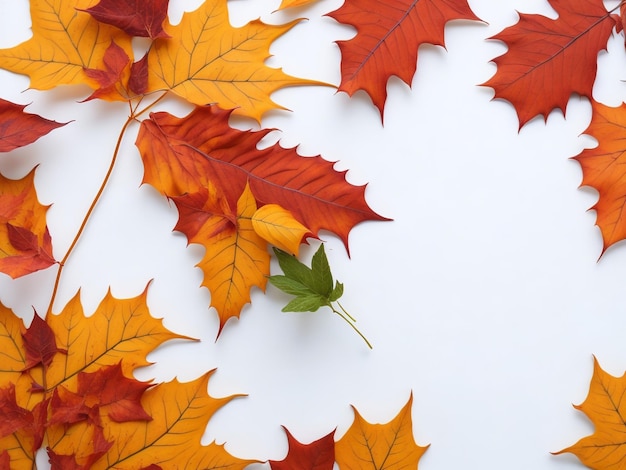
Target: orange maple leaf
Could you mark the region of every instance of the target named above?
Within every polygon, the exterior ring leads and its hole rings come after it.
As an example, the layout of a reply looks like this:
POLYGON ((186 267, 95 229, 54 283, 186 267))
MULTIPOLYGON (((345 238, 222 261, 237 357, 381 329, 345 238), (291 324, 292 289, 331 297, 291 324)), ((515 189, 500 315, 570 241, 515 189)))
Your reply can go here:
POLYGON ((407 403, 391 421, 385 424, 371 424, 364 420, 354 406, 355 420, 344 436, 335 445, 336 461, 342 470, 388 469, 389 470, 409 468, 416 469, 420 459, 429 446, 421 447, 415 443, 413 435, 411 414, 412 394, 407 403))
POLYGON ((571 453, 577 456, 584 465, 595 470, 620 470, 624 468, 624 462, 626 458, 626 427, 624 417, 626 413, 626 403, 623 399, 626 389, 626 374, 619 378, 606 373, 600 366, 596 358, 594 356, 594 370, 587 397, 581 405, 575 406, 576 409, 581 411, 591 420, 595 427, 594 433, 581 439, 575 444, 554 454, 571 453))
POLYGON ((0 50, 0 68, 29 76, 32 88, 46 90, 62 84, 86 84, 96 89, 98 84, 85 73, 85 69, 100 69, 107 49, 113 41, 125 51, 128 56, 132 57, 131 37, 116 27, 100 23, 87 13, 79 10, 89 8, 95 0, 35 0, 30 2, 33 35, 30 39, 14 47, 0 50))
POLYGON ((321 84, 320 82, 292 77, 277 69, 266 67, 265 62, 270 55, 269 48, 273 41, 291 29, 299 21, 277 26, 264 24, 258 19, 236 29, 230 25, 226 0, 205 1, 196 11, 185 13, 179 25, 165 27, 165 31, 171 38, 157 38, 148 55, 149 91, 170 90, 190 102, 199 105, 216 104, 225 109, 236 109, 236 113, 245 115, 260 121, 262 115, 268 110, 281 107, 270 99, 271 93, 286 86, 321 84))
POLYGON ((207 287, 211 293, 211 305, 217 310, 220 320, 219 334, 228 319, 239 316, 244 305, 250 301, 250 289, 255 286, 263 290, 266 286, 270 259, 267 249, 267 243, 254 231, 251 220, 257 209, 255 200, 247 186, 237 202, 235 221, 231 218, 227 204, 219 206, 220 199, 206 190, 173 198, 179 211, 179 220, 175 228, 186 235, 190 243, 202 244, 206 250, 202 260, 198 265, 204 273, 203 285, 207 287))
POLYGON ((542 115, 545 120, 552 110, 559 109, 564 113, 569 98, 575 93, 592 99, 592 86, 596 76, 598 52, 606 48, 608 39, 618 20, 604 8, 603 0, 588 0, 579 4, 566 0, 551 0, 550 4, 559 15, 556 19, 534 14, 520 14, 519 22, 490 38, 505 42, 509 49, 506 53, 493 60, 497 66, 497 73, 482 85, 494 88, 496 98, 502 98, 512 103, 517 112, 521 128, 524 124, 537 115, 542 115))
POLYGON ((0 174, 0 270, 14 278, 20 277, 48 267, 56 263, 52 251, 52 243, 46 222, 46 214, 48 207, 40 204, 38 200, 34 184, 34 170, 20 180, 11 180, 4 177, 0 174))
POLYGON ((328 14, 339 22, 353 26, 357 29, 357 35, 350 40, 337 42, 341 51, 341 83, 338 89, 352 95, 359 90, 364 90, 370 97, 382 116, 387 95, 386 89, 389 78, 394 74, 410 86, 417 67, 418 48, 425 43, 444 46, 444 27, 448 21, 459 19, 478 20, 465 0, 395 0, 391 1, 365 0, 346 0, 340 8, 328 14))
POLYGON ((626 105, 614 108, 592 101, 592 120, 585 132, 598 140, 598 147, 584 150, 574 158, 581 166, 583 174, 581 186, 591 186, 599 192, 599 198, 592 208, 597 214, 597 224, 601 230, 603 241, 603 252, 612 245, 626 238, 626 128, 626 105))

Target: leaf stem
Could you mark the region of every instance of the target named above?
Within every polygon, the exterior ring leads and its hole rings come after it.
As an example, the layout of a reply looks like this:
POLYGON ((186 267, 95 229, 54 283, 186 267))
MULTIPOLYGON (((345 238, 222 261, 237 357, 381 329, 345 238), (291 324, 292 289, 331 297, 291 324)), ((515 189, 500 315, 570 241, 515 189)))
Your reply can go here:
POLYGON ((355 321, 352 316, 348 314, 338 301, 337 303, 343 312, 343 313, 334 308, 330 302, 328 305, 332 311, 338 315, 348 323, 354 330, 365 342, 370 349, 374 349, 368 340, 354 324, 353 321, 355 321), (349 320, 352 319, 352 321, 349 320))
POLYGON ((341 304, 338 300, 337 302, 338 306, 340 307, 343 312, 352 322, 356 322, 356 319, 349 314, 341 304))
POLYGON ((100 186, 92 202, 83 219, 79 228, 62 260, 58 262, 59 266, 55 280, 53 289, 47 312, 49 314, 51 314, 58 290, 62 272, 64 267, 74 250, 84 231, 86 226, 108 183, 113 170, 115 166, 123 138, 129 125, 135 120, 135 114, 131 113, 121 129, 117 139, 116 145, 108 169, 100 186))

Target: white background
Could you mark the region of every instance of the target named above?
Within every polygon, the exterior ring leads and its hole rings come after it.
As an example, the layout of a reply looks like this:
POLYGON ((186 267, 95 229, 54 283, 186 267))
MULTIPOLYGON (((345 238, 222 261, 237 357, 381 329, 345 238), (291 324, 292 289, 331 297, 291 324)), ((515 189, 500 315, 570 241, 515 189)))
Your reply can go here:
MULTIPOLYGON (((217 366, 209 388, 211 395, 248 394, 223 407, 208 424, 206 442, 217 440, 239 458, 282 460, 288 450, 282 424, 304 443, 333 431, 341 438, 353 420, 352 403, 369 422, 388 422, 413 394, 414 432, 418 445, 432 444, 418 466, 424 470, 571 470, 583 468, 574 457, 549 455, 593 431, 589 422, 570 405, 585 400, 595 353, 603 368, 618 376, 626 369, 626 245, 613 246, 598 263, 602 242, 591 207, 598 196, 592 189, 579 189, 581 170, 570 158, 596 142, 583 134, 591 118, 588 100, 572 96, 565 116, 553 111, 546 124, 538 117, 519 131, 515 111, 509 103, 492 100, 493 90, 477 86, 496 73, 490 60, 506 51, 503 44, 486 39, 517 21, 517 11, 555 16, 546 0, 468 0, 473 10, 487 23, 453 22, 446 29, 446 48, 422 46, 412 89, 394 78, 389 83, 384 126, 368 97, 360 93, 352 98, 329 87, 297 87, 274 93, 274 100, 292 111, 270 112, 261 125, 280 129, 270 141, 336 162, 353 184, 368 184, 366 196, 371 208, 395 221, 359 224, 350 234, 351 259, 336 236, 323 234, 332 271, 345 285, 343 304, 358 320, 358 326, 374 345, 372 352, 342 320, 325 309, 313 314, 280 313, 288 297, 269 287, 266 296, 256 289, 240 320, 230 320, 216 343, 218 321, 197 267, 203 248, 186 245, 185 236, 173 232, 177 210, 148 186, 140 186, 143 168, 134 143, 137 127, 130 129, 112 179, 81 241, 65 269, 54 310, 58 312, 79 289, 87 312, 93 311, 110 286, 115 297, 138 296, 152 278, 148 299, 152 314, 173 331, 201 339, 200 343, 171 343, 149 356, 156 364, 138 375, 143 378, 190 380, 217 366)), ((89 91, 79 87, 63 87, 51 93, 25 91, 29 79, 0 71, 1 98, 30 105, 27 110, 55 120, 73 122, 29 146, 0 156, 0 170, 6 177, 21 178, 37 164, 36 183, 41 203, 53 204, 47 215, 57 259, 63 257, 105 172, 128 107, 124 103, 79 102, 89 91)), ((353 37, 354 31, 323 15, 341 6, 341 0, 321 0, 311 8, 272 14, 280 0, 233 0, 230 5, 234 25, 261 16, 265 22, 281 22, 294 17, 309 17, 273 45, 269 64, 293 75, 339 84, 340 54, 334 41, 353 37)), ((56 267, 16 280, 0 274, 0 300, 27 320, 47 308, 56 267)), ((597 100, 618 106, 626 94, 623 36, 615 35, 599 58, 599 76, 594 91, 597 100)), ((0 0, 0 48, 12 47, 30 36, 27 0, 0 0)), ((172 22, 200 1, 170 0, 172 22)), ((301 252, 307 263, 318 243, 301 252)))

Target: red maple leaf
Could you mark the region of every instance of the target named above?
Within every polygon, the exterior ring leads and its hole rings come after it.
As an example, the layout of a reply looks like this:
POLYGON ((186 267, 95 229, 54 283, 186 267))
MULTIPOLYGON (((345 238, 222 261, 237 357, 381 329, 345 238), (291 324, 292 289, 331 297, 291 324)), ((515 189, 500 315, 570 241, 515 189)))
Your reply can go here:
POLYGON ((307 444, 303 444, 296 440, 286 428, 284 428, 287 435, 289 450, 287 456, 281 461, 269 461, 272 470, 332 470, 335 462, 335 452, 334 431, 319 439, 307 444))
POLYGON ((387 94, 386 88, 389 78, 395 75, 410 86, 417 67, 417 59, 419 46, 426 43, 444 46, 444 27, 448 21, 457 19, 480 20, 474 14, 465 0, 346 0, 342 6, 328 15, 340 22, 354 26, 357 30, 357 36, 347 41, 337 41, 342 54, 340 90, 352 95, 359 90, 364 90, 370 97, 382 116, 387 94))
POLYGON ((165 38, 169 37, 163 29, 163 23, 167 16, 169 0, 102 0, 96 5, 83 11, 90 13, 95 19, 101 22, 112 25, 124 31, 132 36, 156 38, 165 38))
POLYGON ((11 383, 7 387, 0 389, 0 438, 7 436, 16 432, 21 431, 32 438, 32 448, 27 450, 34 452, 40 447, 43 441, 45 432, 45 425, 47 421, 47 411, 49 400, 44 400, 38 403, 30 410, 23 408, 17 403, 15 385, 11 383))
POLYGON ((582 2, 572 2, 568 0, 551 0, 550 4, 559 15, 556 19, 534 14, 521 14, 518 23, 491 38, 505 43, 510 50, 493 60, 498 67, 496 74, 482 85, 494 88, 496 98, 504 99, 512 103, 517 112, 521 127, 535 116, 542 115, 545 120, 552 109, 560 109, 564 114, 569 97, 575 93, 592 99, 592 90, 596 75, 598 53, 606 47, 609 36, 619 20, 605 9, 602 0, 589 0, 582 2))
POLYGON ((92 433, 90 440, 92 447, 92 453, 87 456, 79 459, 85 463, 79 464, 76 455, 68 455, 58 454, 48 447, 47 451, 51 466, 51 470, 89 470, 95 462, 99 459, 112 447, 113 443, 106 440, 101 427, 97 426, 91 427, 92 433))
POLYGON ((200 192, 211 181, 225 197, 230 208, 237 208, 237 201, 248 183, 258 204, 277 204, 290 211, 297 220, 312 231, 314 237, 322 229, 330 230, 339 236, 347 247, 349 232, 356 223, 368 220, 387 220, 370 209, 364 198, 365 186, 354 186, 345 181, 345 173, 333 170, 334 163, 318 157, 302 157, 293 149, 282 148, 278 144, 259 150, 256 145, 272 130, 242 131, 231 128, 228 123, 231 112, 222 110, 215 106, 198 107, 186 117, 178 118, 165 112, 153 113, 149 119, 142 122, 137 142, 144 162, 144 180, 169 197, 200 192))
POLYGON ((26 362, 24 371, 40 365, 46 367, 50 365, 54 357, 58 353, 66 353, 66 351, 57 347, 54 333, 46 321, 42 319, 39 315, 35 314, 31 323, 27 330, 23 335, 24 347, 26 354, 26 362))
POLYGON ((106 51, 104 57, 103 61, 105 69, 85 69, 84 71, 87 76, 97 81, 100 87, 84 100, 87 101, 98 98, 101 99, 111 99, 114 97, 126 97, 125 86, 126 77, 124 77, 124 73, 130 63, 130 59, 124 50, 114 42, 112 41, 106 51))
POLYGON ((25 105, 18 105, 5 100, 0 99, 0 152, 8 152, 16 148, 24 146, 33 142, 54 129, 65 125, 67 123, 60 123, 43 118, 41 116, 24 112, 25 105))

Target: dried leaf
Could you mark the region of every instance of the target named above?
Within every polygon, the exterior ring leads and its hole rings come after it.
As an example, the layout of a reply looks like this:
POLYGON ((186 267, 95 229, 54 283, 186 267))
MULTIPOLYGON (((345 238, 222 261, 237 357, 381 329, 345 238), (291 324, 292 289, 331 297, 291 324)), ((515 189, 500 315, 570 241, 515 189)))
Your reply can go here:
POLYGON ((401 411, 389 422, 385 424, 371 424, 364 420, 354 407, 355 420, 344 436, 335 444, 336 460, 342 470, 387 469, 391 470, 408 468, 416 469, 420 459, 429 446, 421 447, 415 444, 412 428, 411 410, 412 400, 412 395, 401 411))
POLYGON ((397 76, 410 86, 415 74, 419 47, 425 43, 444 46, 444 27, 448 21, 459 19, 478 20, 471 10, 466 0, 397 0, 387 1, 357 0, 346 0, 340 8, 328 14, 338 22, 351 25, 357 29, 357 35, 350 40, 337 42, 341 51, 341 83, 338 89, 347 93, 351 96, 359 90, 364 90, 370 97, 382 116, 387 95, 386 87, 390 76, 397 76))
POLYGON ((598 53, 606 48, 607 42, 616 23, 616 19, 606 10, 602 0, 591 0, 576 4, 568 0, 550 0, 550 4, 559 15, 556 19, 534 14, 520 14, 519 22, 490 38, 503 41, 510 50, 493 60, 497 66, 497 73, 482 85, 494 88, 496 97, 509 101, 516 109, 521 127, 535 116, 542 115, 545 120, 553 109, 560 109, 564 115, 568 99, 575 93, 592 99, 592 86, 596 76, 598 53))
POLYGON ((256 20, 240 28, 235 28, 230 25, 226 0, 205 1, 196 11, 185 13, 179 25, 166 27, 165 31, 170 35, 171 39, 157 39, 149 53, 149 91, 170 90, 190 102, 199 105, 216 104, 225 109, 236 109, 236 113, 248 116, 260 121, 262 115, 268 110, 280 107, 271 100, 270 95, 275 91, 286 86, 321 84, 314 81, 292 77, 277 69, 266 67, 265 62, 269 55, 269 48, 273 41, 291 29, 298 21, 278 26, 268 25, 256 20))
POLYGON ((17 148, 24 146, 33 142, 56 128, 64 126, 67 123, 60 123, 43 118, 41 116, 24 112, 26 105, 18 105, 5 100, 0 99, 0 152, 8 152, 17 148))
POLYGON ((156 38, 161 37, 168 37, 163 28, 163 24, 166 20, 167 16, 169 0, 101 0, 98 4, 85 10, 100 22, 115 26, 132 36, 156 38))
POLYGON ((208 191, 204 191, 173 198, 179 211, 179 221, 174 229, 186 234, 190 243, 202 244, 207 251, 198 265, 204 273, 203 285, 207 287, 211 293, 211 306, 217 310, 220 320, 219 334, 228 319, 239 316, 244 305, 250 301, 250 289, 255 286, 264 290, 269 272, 269 256, 267 252, 266 243, 253 229, 251 219, 256 211, 256 203, 248 187, 246 187, 237 204, 237 216, 234 224, 229 213, 224 214, 216 204, 216 199, 208 191))
POLYGON ((590 385, 588 396, 583 403, 575 408, 581 411, 593 422, 595 430, 592 435, 581 439, 575 444, 555 453, 559 454, 568 452, 577 456, 584 465, 595 470, 615 470, 623 468, 623 463, 626 458, 626 426, 623 418, 626 414, 626 403, 623 399, 626 388, 626 374, 621 377, 615 377, 605 372, 594 357, 594 370, 590 385))
POLYGON ((288 430, 284 428, 287 436, 289 449, 287 456, 281 461, 269 461, 271 470, 332 470, 334 466, 335 456, 334 430, 325 436, 308 444, 303 444, 296 440, 288 430))
POLYGON ((51 238, 46 223, 46 212, 48 208, 39 203, 34 185, 34 170, 19 181, 7 179, 0 175, 0 270, 14 278, 20 277, 48 267, 56 263, 53 256, 51 238))
POLYGON ((101 69, 106 51, 110 44, 114 42, 125 51, 128 56, 132 58, 131 38, 122 31, 112 26, 100 23, 88 14, 78 10, 90 7, 94 0, 31 0, 30 5, 33 35, 30 39, 14 47, 0 50, 0 68, 29 76, 31 88, 42 90, 50 89, 56 86, 66 84, 86 84, 96 89, 99 85, 87 76, 84 69, 101 69))

